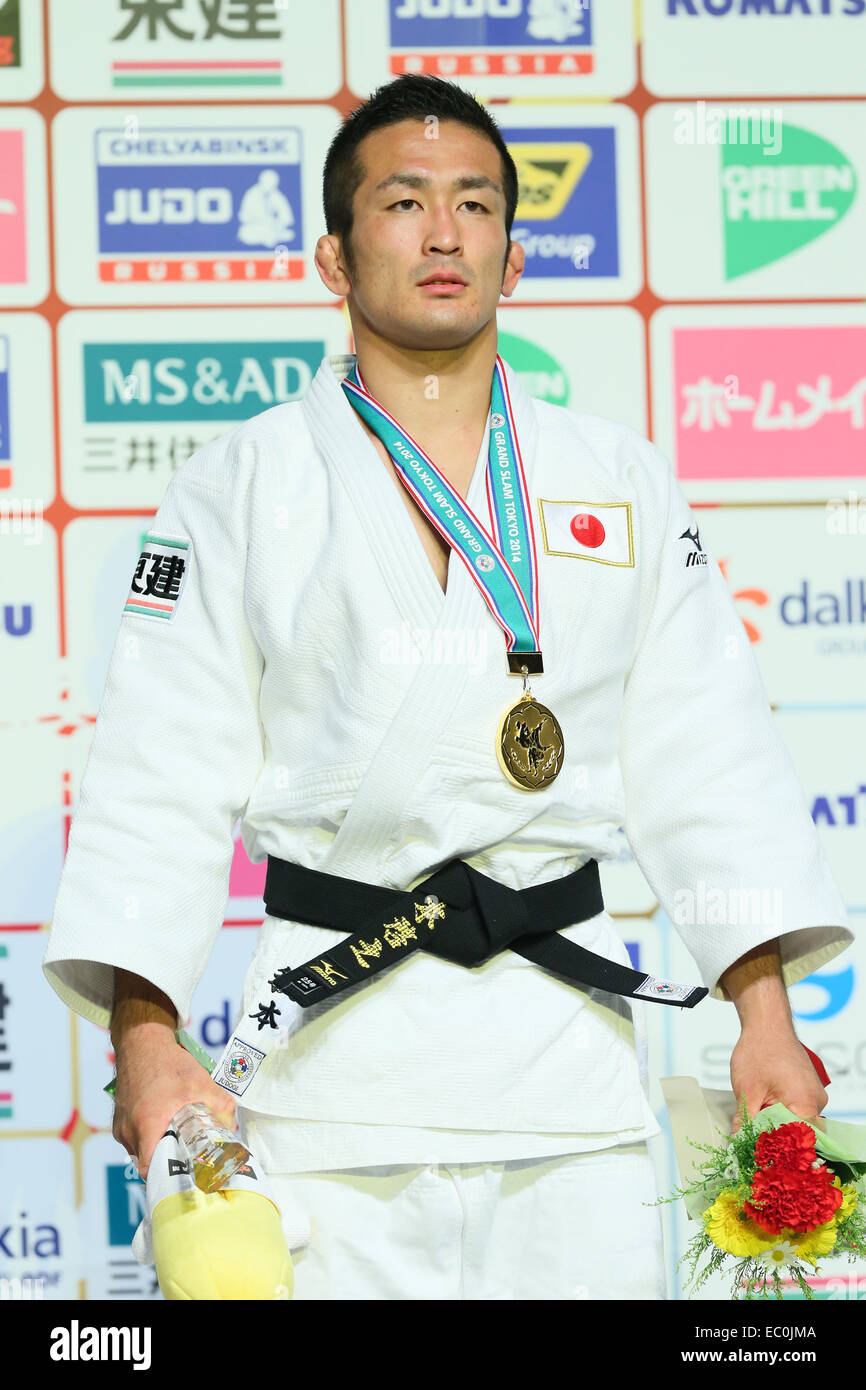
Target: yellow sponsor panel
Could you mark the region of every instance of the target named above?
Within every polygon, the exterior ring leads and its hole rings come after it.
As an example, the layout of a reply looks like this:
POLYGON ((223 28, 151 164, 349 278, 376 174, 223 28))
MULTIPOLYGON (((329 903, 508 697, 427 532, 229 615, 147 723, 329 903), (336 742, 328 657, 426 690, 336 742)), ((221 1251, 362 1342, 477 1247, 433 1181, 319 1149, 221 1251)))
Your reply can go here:
POLYGON ((570 144, 558 142, 521 143, 508 146, 518 171, 518 201, 515 218, 553 219, 559 216, 592 158, 592 147, 583 141, 570 144))

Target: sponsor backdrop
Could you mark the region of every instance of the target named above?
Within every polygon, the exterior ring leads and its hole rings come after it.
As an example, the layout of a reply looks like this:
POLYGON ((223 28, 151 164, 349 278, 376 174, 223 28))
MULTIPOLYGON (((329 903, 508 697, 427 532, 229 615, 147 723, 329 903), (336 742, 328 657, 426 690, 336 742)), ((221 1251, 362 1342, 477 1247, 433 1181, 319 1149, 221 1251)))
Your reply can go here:
MULTIPOLYGON (((172 473, 195 449, 256 412, 303 395, 324 353, 351 351, 348 317, 322 286, 311 259, 323 225, 319 184, 324 153, 343 116, 378 85, 405 71, 457 79, 493 108, 520 169, 520 201, 512 235, 526 247, 526 276, 500 315, 501 351, 536 397, 623 421, 653 438, 672 461, 751 640, 780 731, 799 769, 823 846, 857 925, 866 910, 866 303, 866 0, 376 0, 12 0, 0 0, 0 750, 6 792, 0 806, 0 1157, 0 1294, 85 1298, 159 1298, 152 1271, 134 1263, 128 1244, 142 1211, 143 1188, 111 1134, 109 1035, 69 1014, 45 983, 39 965, 109 654, 142 539, 172 473)), ((800 1036, 823 1057, 831 1076, 829 1115, 866 1121, 866 1044, 861 1033, 866 945, 865 940, 790 990, 800 1036)), ((662 1192, 677 1180, 657 1076, 684 1073, 724 1089, 738 1025, 732 1005, 709 1000, 693 1013, 645 1007, 653 1105, 665 1132, 652 1143, 662 1192)), ((216 1056, 226 1040, 262 910, 263 865, 250 864, 237 837, 228 918, 195 998, 189 1029, 216 1056)), ((694 973, 676 931, 637 868, 623 836, 621 859, 604 867, 605 895, 636 965, 679 979, 694 973)), ((761 910, 773 935, 773 865, 749 905, 715 902, 710 883, 684 910, 724 926, 734 911, 761 910)), ((826 1261, 814 1287, 821 1298, 866 1298, 866 1268, 826 1261)), ((675 1261, 694 1228, 677 1206, 664 1207, 670 1297, 683 1296, 675 1261)), ((717 1280, 704 1296, 729 1295, 717 1280)))

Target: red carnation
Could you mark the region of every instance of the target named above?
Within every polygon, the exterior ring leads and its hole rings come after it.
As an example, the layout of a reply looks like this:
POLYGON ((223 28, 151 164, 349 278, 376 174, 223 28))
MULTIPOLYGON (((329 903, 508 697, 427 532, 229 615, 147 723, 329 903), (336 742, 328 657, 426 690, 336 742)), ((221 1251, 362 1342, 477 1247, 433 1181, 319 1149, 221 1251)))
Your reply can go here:
POLYGON ((810 1168, 816 1157, 815 1144, 815 1134, 812 1126, 803 1121, 786 1123, 774 1129, 761 1133, 756 1141, 755 1154, 757 1167, 764 1168, 771 1164, 780 1167, 803 1171, 810 1168))
POLYGON ((816 1168, 803 1169, 787 1167, 774 1163, 771 1167, 760 1169, 755 1173, 752 1186, 752 1198, 761 1205, 757 1207, 747 1200, 744 1205, 745 1213, 768 1233, 777 1234, 787 1227, 799 1232, 808 1232, 829 1221, 844 1199, 841 1189, 833 1185, 833 1173, 823 1164, 816 1168))

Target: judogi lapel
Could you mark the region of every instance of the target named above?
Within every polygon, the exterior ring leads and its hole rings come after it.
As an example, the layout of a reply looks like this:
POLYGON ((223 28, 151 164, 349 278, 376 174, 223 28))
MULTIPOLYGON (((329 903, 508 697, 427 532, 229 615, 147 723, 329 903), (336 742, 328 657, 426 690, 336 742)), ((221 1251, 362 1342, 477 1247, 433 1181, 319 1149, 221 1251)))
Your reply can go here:
MULTIPOLYGON (((353 500, 360 528, 370 537, 371 557, 408 629, 426 627, 433 632, 489 623, 494 660, 500 649, 503 673, 506 669, 504 637, 456 554, 451 557, 446 592, 442 591, 399 493, 339 384, 341 378, 326 361, 303 401, 304 413, 322 454, 353 500)), ((400 822, 402 808, 430 763, 430 749, 455 718, 467 680, 467 665, 421 664, 415 667, 401 705, 361 783, 321 866, 324 871, 373 882, 387 856, 391 835, 400 822)), ((539 432, 533 403, 510 368, 505 367, 529 488, 539 432)), ((487 496, 488 431, 486 427, 465 500, 487 528, 492 528, 487 496)), ((495 727, 494 713, 491 709, 491 745, 495 727)))

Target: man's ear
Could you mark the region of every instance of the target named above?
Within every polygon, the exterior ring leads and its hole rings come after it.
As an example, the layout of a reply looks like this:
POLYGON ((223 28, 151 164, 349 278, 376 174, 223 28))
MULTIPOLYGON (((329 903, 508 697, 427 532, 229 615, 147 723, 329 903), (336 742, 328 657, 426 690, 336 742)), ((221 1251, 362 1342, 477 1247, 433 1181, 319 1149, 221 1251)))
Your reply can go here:
POLYGON ((523 272, 525 264, 525 251, 523 245, 515 241, 510 241, 503 279, 501 293, 508 298, 512 295, 523 272))
POLYGON ((325 286, 338 297, 345 297, 350 293, 352 287, 344 262, 340 237, 332 234, 325 234, 317 241, 314 260, 320 278, 325 286))

